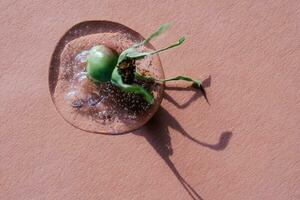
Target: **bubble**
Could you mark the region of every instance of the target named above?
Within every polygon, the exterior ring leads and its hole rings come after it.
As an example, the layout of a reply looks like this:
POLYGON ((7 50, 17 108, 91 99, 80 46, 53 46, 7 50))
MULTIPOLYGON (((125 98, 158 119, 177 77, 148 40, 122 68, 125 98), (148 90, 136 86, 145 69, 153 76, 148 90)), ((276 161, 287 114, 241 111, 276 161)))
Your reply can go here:
POLYGON ((75 62, 80 64, 81 63, 86 63, 87 62, 87 58, 89 54, 89 51, 85 50, 87 51, 83 51, 76 55, 75 60, 75 62))
POLYGON ((93 93, 89 95, 87 101, 87 103, 89 107, 96 107, 96 106, 101 100, 98 94, 93 93))
POLYGON ((64 96, 65 101, 70 102, 68 103, 72 103, 74 100, 78 99, 77 91, 75 90, 70 90, 67 94, 66 92, 65 98, 64 96))
POLYGON ((72 107, 80 109, 78 108, 81 108, 84 104, 84 103, 81 99, 77 99, 73 101, 71 105, 72 105, 72 107))
MULTIPOLYGON (((49 74, 49 87, 51 95, 56 107, 67 121, 75 126, 87 131, 114 134, 130 131, 143 125, 152 115, 159 108, 156 104, 149 106, 140 95, 124 93, 118 88, 109 82, 105 83, 95 83, 90 80, 86 72, 87 60, 89 53, 88 49, 95 45, 104 44, 112 47, 119 53, 133 44, 141 40, 141 36, 137 33, 122 25, 113 22, 99 21, 93 22, 85 22, 76 25, 63 36, 57 48, 64 50, 62 51, 56 50, 53 54, 49 74), (58 62, 60 58, 63 62, 58 62), (150 117, 144 117, 149 115, 150 117)), ((161 65, 158 57, 154 56, 137 61, 137 67, 140 72, 148 70, 150 75, 156 70, 162 72, 161 65)), ((154 90, 142 82, 138 83, 150 91, 154 91, 155 102, 160 102, 161 88, 154 90)), ((147 50, 152 49, 151 45, 145 47, 147 50)))
POLYGON ((97 86, 94 82, 89 79, 85 73, 81 73, 74 77, 74 79, 72 81, 71 86, 77 90, 78 90, 82 93, 86 93, 85 95, 91 94, 93 93, 98 94, 99 92, 99 90, 97 86))
POLYGON ((73 68, 73 72, 75 73, 79 73, 84 71, 86 66, 87 60, 88 54, 89 56, 89 51, 84 51, 80 52, 80 53, 76 55, 74 64, 73 68))
POLYGON ((87 79, 88 79, 87 74, 87 72, 83 71, 80 72, 74 75, 74 79, 72 79, 79 82, 87 79))

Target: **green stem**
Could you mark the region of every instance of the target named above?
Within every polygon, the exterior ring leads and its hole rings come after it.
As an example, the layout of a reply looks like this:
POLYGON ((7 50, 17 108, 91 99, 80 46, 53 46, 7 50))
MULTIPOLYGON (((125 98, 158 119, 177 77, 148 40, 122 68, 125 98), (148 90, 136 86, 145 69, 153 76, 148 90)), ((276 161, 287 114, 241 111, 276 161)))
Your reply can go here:
POLYGON ((184 81, 192 82, 193 86, 196 88, 200 89, 203 94, 204 97, 209 104, 209 102, 206 93, 206 92, 202 85, 200 80, 195 80, 187 76, 178 76, 166 79, 156 79, 150 76, 144 76, 141 74, 137 72, 135 72, 135 78, 139 80, 150 80, 160 82, 165 82, 181 80, 184 81))
POLYGON ((142 95, 145 100, 146 100, 148 104, 153 104, 154 100, 154 97, 144 88, 136 84, 128 84, 124 83, 121 76, 118 71, 118 68, 115 68, 112 75, 111 82, 113 84, 121 89, 122 91, 131 93, 140 94, 142 95))
POLYGON ((201 87, 201 81, 199 80, 193 80, 192 78, 185 76, 176 76, 176 77, 165 79, 160 80, 161 82, 165 82, 174 81, 181 80, 185 81, 192 82, 194 87, 199 88, 201 87))
POLYGON ((185 38, 185 37, 182 36, 178 41, 178 42, 175 43, 170 45, 170 46, 164 48, 154 51, 150 52, 151 55, 153 55, 166 50, 176 47, 180 45, 184 42, 185 38))
POLYGON ((153 55, 158 53, 169 49, 172 48, 176 47, 180 45, 185 41, 185 37, 182 36, 177 42, 166 47, 161 49, 149 52, 138 52, 137 49, 133 48, 131 48, 127 49, 127 51, 125 55, 122 55, 122 58, 120 62, 119 60, 119 63, 124 60, 125 60, 126 57, 132 59, 141 59, 147 56, 153 55))
POLYGON ((195 87, 200 88, 201 86, 201 81, 199 80, 193 80, 192 78, 185 76, 178 76, 166 79, 156 79, 150 76, 144 76, 138 72, 135 72, 135 78, 139 80, 151 80, 161 82, 165 82, 181 80, 185 81, 192 82, 195 87))

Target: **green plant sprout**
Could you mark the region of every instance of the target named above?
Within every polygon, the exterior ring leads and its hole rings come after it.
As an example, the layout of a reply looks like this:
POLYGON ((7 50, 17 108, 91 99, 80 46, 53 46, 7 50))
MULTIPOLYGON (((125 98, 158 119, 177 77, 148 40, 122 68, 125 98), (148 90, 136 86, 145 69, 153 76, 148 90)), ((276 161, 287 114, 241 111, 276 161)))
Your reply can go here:
POLYGON ((143 75, 137 72, 135 65, 135 61, 158 53, 178 46, 182 44, 186 38, 180 37, 177 42, 159 50, 155 50, 147 52, 139 52, 138 47, 146 44, 161 34, 169 28, 170 24, 167 23, 160 26, 158 30, 153 33, 147 38, 143 41, 139 43, 135 44, 129 48, 125 50, 119 55, 111 49, 103 45, 94 46, 89 50, 89 54, 87 58, 87 63, 86 70, 89 78, 93 81, 97 83, 101 83, 110 81, 114 85, 121 89, 121 91, 125 92, 134 93, 142 95, 145 100, 148 104, 153 104, 154 98, 152 94, 143 87, 135 83, 134 84, 134 80, 150 80, 164 83, 164 82, 181 80, 191 82, 195 88, 199 88, 203 93, 206 99, 206 94, 204 89, 201 84, 201 80, 195 80, 189 77, 185 76, 179 76, 171 78, 165 79, 156 79, 152 77, 143 75))

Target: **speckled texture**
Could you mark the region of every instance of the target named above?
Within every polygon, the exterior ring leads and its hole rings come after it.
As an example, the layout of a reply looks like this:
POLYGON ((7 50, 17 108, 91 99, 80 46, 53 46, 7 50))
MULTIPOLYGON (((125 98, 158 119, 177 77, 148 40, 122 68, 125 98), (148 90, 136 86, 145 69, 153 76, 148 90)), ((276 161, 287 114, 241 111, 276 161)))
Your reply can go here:
POLYGON ((201 198, 211 200, 238 200, 242 199, 293 200, 300 199, 300 132, 300 66, 300 5, 298 1, 269 0, 241 1, 236 0, 222 1, 195 0, 177 1, 111 1, 107 0, 95 1, 13 1, 3 0, 0 4, 1 12, 0 47, 0 95, 0 199, 105 199, 116 200, 120 199, 153 200, 193 199, 187 191, 192 188, 201 198), (145 35, 166 21, 172 21, 174 25, 169 32, 153 43, 157 48, 175 40, 181 35, 187 35, 186 43, 179 48, 160 54, 166 76, 185 74, 204 79, 211 75, 205 82, 208 97, 211 105, 207 104, 202 96, 192 90, 177 91, 174 87, 185 86, 185 83, 170 83, 166 93, 166 97, 158 114, 149 124, 139 131, 121 136, 109 136, 85 133, 71 126, 60 117, 52 103, 48 88, 48 69, 50 58, 56 43, 67 29, 78 22, 92 19, 117 21, 145 35))
MULTIPOLYGON (((162 100, 164 87, 162 83, 149 82, 144 84, 148 85, 149 92, 153 95, 154 101, 153 105, 148 105, 141 96, 133 94, 121 92, 118 88, 113 86, 109 83, 101 84, 95 84, 85 77, 82 81, 78 81, 78 72, 82 73, 85 63, 75 70, 75 58, 78 54, 91 48, 96 45, 104 44, 115 51, 120 54, 135 43, 141 42, 141 36, 137 33, 132 33, 132 30, 128 31, 126 27, 110 22, 85 22, 79 24, 86 24, 83 27, 88 30, 94 27, 100 27, 92 29, 102 29, 101 33, 88 34, 79 27, 76 31, 82 31, 82 34, 70 41, 69 37, 64 36, 57 46, 52 57, 49 73, 49 87, 56 107, 64 119, 76 127, 89 132, 108 134, 118 134, 136 130, 145 124, 155 113, 158 109, 162 100), (97 95, 101 102, 92 107, 85 106, 79 109, 72 107, 72 103, 76 100, 85 100, 92 94, 97 95), (77 92, 77 97, 67 100, 66 96, 71 93, 77 92), (105 117, 100 118, 99 113, 105 114, 109 119, 105 117), (119 30, 115 30, 115 26, 119 26, 119 30), (90 23, 94 24, 92 27, 90 23)), ((164 75, 159 56, 155 55, 136 61, 136 70, 140 72, 147 70, 148 75, 157 79, 163 79, 164 75)), ((142 47, 141 51, 148 51, 153 50, 153 46, 149 45, 142 47)), ((68 32, 66 35, 73 35, 68 32)))

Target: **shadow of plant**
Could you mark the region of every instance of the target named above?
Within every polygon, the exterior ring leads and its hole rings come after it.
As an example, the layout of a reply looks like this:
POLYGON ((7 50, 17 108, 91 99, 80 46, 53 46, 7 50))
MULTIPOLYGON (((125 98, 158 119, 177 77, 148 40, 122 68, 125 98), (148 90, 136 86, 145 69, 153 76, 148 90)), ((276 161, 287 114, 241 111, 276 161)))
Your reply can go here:
POLYGON ((168 129, 170 127, 178 131, 184 136, 197 144, 210 149, 218 151, 222 150, 226 148, 232 135, 232 132, 223 132, 220 137, 219 141, 215 144, 209 144, 198 140, 187 133, 174 117, 169 114, 164 108, 160 107, 159 111, 155 115, 142 129, 134 132, 134 134, 145 137, 145 138, 152 146, 160 156, 166 163, 180 182, 186 191, 188 192, 192 199, 196 200, 203 199, 186 181, 180 174, 176 168, 174 164, 170 159, 171 154, 172 155, 173 151, 171 143, 170 133, 168 129))
MULTIPOLYGON (((224 150, 228 146, 230 139, 232 136, 232 132, 226 131, 221 134, 219 140, 216 144, 209 144, 201 141, 188 134, 175 118, 166 110, 161 106, 158 111, 150 121, 141 129, 133 132, 134 134, 145 137, 145 138, 152 146, 168 166, 190 196, 194 200, 204 200, 197 191, 182 177, 171 160, 170 157, 173 153, 169 128, 172 128, 176 130, 184 136, 193 142, 203 147, 218 151, 224 150)), ((186 102, 182 104, 177 103, 172 97, 165 93, 165 99, 172 103, 177 107, 181 109, 185 108, 202 96, 204 96, 208 103, 208 101, 205 92, 199 93, 199 91, 193 88, 166 87, 167 90, 177 90, 181 91, 185 90, 187 91, 191 90, 195 91, 192 97, 186 102)), ((211 77, 206 79, 202 82, 203 88, 209 87, 211 83, 211 77)))
MULTIPOLYGON (((173 104, 178 108, 183 109, 189 106, 191 103, 195 101, 203 95, 209 105, 208 97, 207 99, 206 93, 204 89, 199 92, 199 89, 198 89, 191 87, 173 87, 168 86, 164 89, 168 90, 185 91, 193 91, 194 93, 192 97, 186 102, 182 104, 177 103, 169 94, 165 92, 164 95, 164 99, 165 99, 173 104)), ((210 86, 211 84, 211 76, 209 76, 209 77, 202 81, 202 84, 203 88, 206 88, 210 86)))

